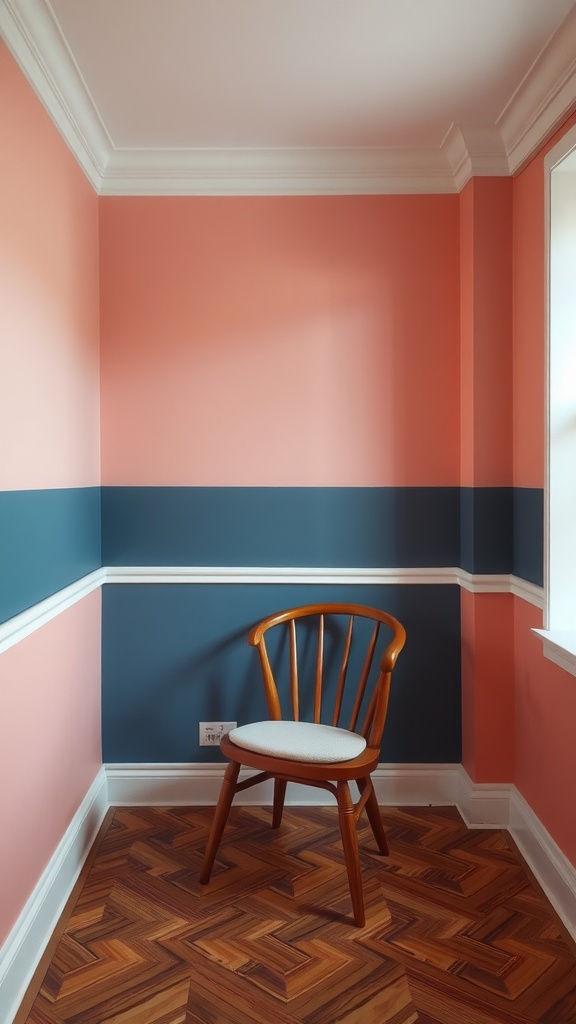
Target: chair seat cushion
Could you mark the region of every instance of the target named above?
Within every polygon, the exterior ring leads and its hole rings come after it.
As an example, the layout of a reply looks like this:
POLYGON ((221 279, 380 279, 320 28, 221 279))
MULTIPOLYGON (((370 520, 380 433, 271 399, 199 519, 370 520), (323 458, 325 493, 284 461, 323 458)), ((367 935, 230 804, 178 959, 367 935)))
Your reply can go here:
POLYGON ((278 721, 263 721, 238 727, 230 731, 229 738, 235 744, 251 751, 279 758, 318 763, 331 763, 350 760, 361 754, 366 746, 366 740, 362 736, 348 730, 325 725, 306 722, 278 721))

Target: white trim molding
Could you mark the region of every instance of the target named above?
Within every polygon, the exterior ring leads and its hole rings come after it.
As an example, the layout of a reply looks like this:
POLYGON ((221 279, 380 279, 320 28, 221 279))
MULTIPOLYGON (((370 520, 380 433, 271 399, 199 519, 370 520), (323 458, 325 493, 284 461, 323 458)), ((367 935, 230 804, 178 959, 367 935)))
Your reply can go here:
POLYGON ((36 630, 60 614, 103 584, 106 579, 106 569, 98 569, 6 621, 0 624, 0 654, 24 639, 36 630))
POLYGON ((510 819, 509 830, 525 860, 572 937, 576 940, 576 867, 570 863, 547 831, 522 795, 515 787, 511 787, 510 800, 510 819))
MULTIPOLYGON (((244 584, 324 584, 347 585, 427 584, 431 585, 460 584, 460 569, 450 567, 430 568, 393 568, 311 567, 213 566, 115 566, 106 568, 105 583, 182 583, 197 584, 201 583, 244 584)), ((509 577, 492 577, 498 585, 509 577)))
POLYGON ((544 610, 545 603, 544 588, 513 575, 509 577, 511 593, 516 596, 542 610, 544 610))
POLYGON ((544 605, 544 592, 542 587, 512 575, 491 575, 471 574, 464 570, 458 568, 456 571, 458 584, 464 589, 474 594, 491 593, 510 593, 542 609, 544 605))
MULTIPOLYGON (((574 444, 567 426, 574 420, 574 389, 566 391, 566 380, 572 382, 573 336, 569 326, 573 319, 575 306, 571 288, 567 285, 572 267, 574 247, 573 231, 565 232, 566 224, 573 225, 576 208, 573 197, 576 174, 576 126, 573 126, 546 155, 544 162, 544 251, 545 277, 545 444, 544 531, 544 628, 531 630, 542 641, 544 657, 570 674, 576 677, 576 602, 574 596, 574 574, 576 566, 576 552, 571 531, 566 529, 567 509, 572 509, 575 488, 570 470, 573 464, 574 444)), ((573 43, 572 54, 566 54, 567 66, 576 64, 576 8, 572 8, 573 43)))
MULTIPOLYGON (((129 764, 105 764, 109 801, 112 806, 205 806, 216 805, 226 765, 222 762, 207 763, 129 764)), ((381 764, 372 776, 379 803, 387 806, 434 804, 457 804, 460 790, 461 767, 456 764, 381 764)), ((323 790, 292 783, 287 792, 286 803, 294 806, 309 805, 321 806, 330 802, 323 790)), ((235 801, 240 805, 271 805, 273 797, 272 782, 267 782, 242 792, 235 801)), ((247 777, 254 773, 245 769, 240 777, 247 777)))
POLYGON ((474 784, 462 766, 460 772, 460 798, 456 804, 469 828, 503 828, 509 832, 530 869, 571 936, 576 942, 576 869, 562 852, 516 787, 511 784, 474 784))
POLYGON ((570 674, 576 677, 576 632, 572 631, 533 629, 532 632, 542 640, 544 656, 570 674))
POLYGON ((0 1020, 8 1024, 12 1020, 20 1005, 48 942, 59 920, 109 807, 105 769, 101 768, 25 906, 19 918, 0 951, 0 1020))
POLYGON ((243 195, 457 193, 472 175, 506 175, 516 173, 570 113, 576 101, 576 7, 571 10, 514 93, 494 125, 452 125, 440 145, 421 149, 376 148, 156 149, 115 148, 94 100, 63 36, 48 0, 0 0, 0 33, 96 191, 103 195, 243 195))
POLYGON ((265 567, 183 566, 115 566, 105 568, 105 583, 163 583, 196 584, 202 583, 273 584, 394 585, 456 585, 474 594, 491 593, 510 593, 539 607, 543 608, 543 588, 514 576, 503 574, 472 574, 458 567, 380 568, 265 567))
POLYGON ((576 101, 576 7, 573 6, 557 31, 532 66, 498 119, 497 123, 509 161, 510 173, 516 174, 562 123, 574 108, 576 101))
POLYGON ((332 148, 311 148, 138 150, 116 148, 111 151, 99 190, 101 195, 283 195, 420 194, 455 193, 456 186, 447 156, 441 149, 332 148))
POLYGON ((458 799, 456 801, 459 810, 469 828, 509 828, 509 804, 511 788, 510 784, 482 783, 473 783, 462 766, 460 770, 458 799))
POLYGON ((98 569, 0 625, 0 654, 23 639, 97 588, 105 584, 201 584, 208 583, 231 584, 273 584, 392 585, 455 585, 475 594, 496 593, 510 593, 543 608, 543 589, 514 576, 500 575, 474 575, 455 567, 423 568, 339 568, 162 566, 115 566, 98 569))
POLYGON ((450 165, 456 189, 459 193, 472 176, 509 176, 510 167, 500 131, 492 125, 471 127, 452 124, 442 143, 442 149, 450 165))
POLYGON ((95 190, 99 192, 112 147, 112 143, 85 82, 59 28, 50 5, 46 0, 0 0, 0 34, 95 190))

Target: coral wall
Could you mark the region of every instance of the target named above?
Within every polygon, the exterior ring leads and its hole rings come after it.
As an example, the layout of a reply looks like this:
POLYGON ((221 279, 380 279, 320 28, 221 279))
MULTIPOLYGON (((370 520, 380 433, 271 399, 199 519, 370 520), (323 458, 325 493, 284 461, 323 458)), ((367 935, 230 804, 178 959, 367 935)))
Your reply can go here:
MULTIPOLYGON (((315 568, 454 565, 459 555, 459 213, 457 196, 327 196, 321 197, 103 197, 100 217, 102 386, 103 558, 109 565, 189 565, 315 568)), ((104 597, 103 721, 104 756, 112 761, 210 758, 213 752, 199 747, 196 722, 210 715, 244 722, 255 712, 242 684, 249 624, 278 606, 352 593, 352 587, 311 585, 277 588, 252 583, 221 588, 215 602, 209 588, 107 587, 104 597)), ((395 611, 411 632, 412 646, 400 669, 385 755, 388 759, 449 761, 460 757, 459 613, 456 588, 362 588, 355 595, 395 611), (432 683, 441 700, 433 701, 426 654, 435 651, 432 683)))
MULTIPOLYGON (((0 42, 0 227, 0 305, 2 321, 0 368, 0 607, 18 612, 98 565, 99 523, 94 499, 99 483, 99 386, 98 243, 97 197, 5 47, 0 42), (36 510, 49 504, 55 514, 48 525, 40 525, 36 510), (79 522, 74 510, 87 508, 86 522, 79 522), (17 606, 9 604, 17 592, 17 606)), ((0 943, 6 937, 86 793, 100 766, 100 595, 94 593, 0 655, 0 813, 2 820, 0 847, 0 943)))
POLYGON ((102 451, 104 485, 309 486, 457 485, 459 476, 458 199, 454 196, 354 196, 350 197, 106 198, 101 199, 102 373, 102 451))
MULTIPOLYGON (((459 564, 475 569, 479 535, 477 487, 497 488, 510 486, 513 478, 512 405, 510 398, 512 389, 512 182, 507 178, 471 178, 460 196, 461 314, 461 484, 475 490, 466 492, 468 514, 462 517, 462 550, 469 556, 459 564)), ((461 643, 462 649, 463 765, 474 782, 512 782, 514 774, 514 680, 512 626, 512 599, 506 594, 470 594, 462 589, 461 643)), ((510 531, 514 551, 512 509, 501 508, 495 526, 501 537, 510 531)))
MULTIPOLYGON (((521 793, 572 863, 576 865, 576 818, 572 811, 576 795, 576 754, 573 740, 576 717, 576 679, 544 658, 541 643, 530 630, 543 627, 542 613, 524 602, 515 599, 515 782, 521 793)), ((544 160, 546 154, 576 122, 572 116, 514 181, 513 295, 514 311, 514 468, 516 485, 522 487, 542 487, 544 482, 545 461, 545 331, 546 327, 545 270, 544 160)))
POLYGON ((0 834, 0 940, 6 937, 100 768, 100 593, 96 591, 0 655, 0 808, 3 824, 0 834))

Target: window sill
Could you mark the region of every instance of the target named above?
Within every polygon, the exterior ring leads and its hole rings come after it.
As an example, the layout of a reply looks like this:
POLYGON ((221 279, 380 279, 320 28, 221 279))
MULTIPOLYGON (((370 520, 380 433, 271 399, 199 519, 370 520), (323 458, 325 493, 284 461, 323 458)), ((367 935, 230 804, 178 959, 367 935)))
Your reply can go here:
POLYGON ((576 631, 546 630, 535 629, 531 631, 543 641, 544 656, 571 674, 576 676, 576 631))

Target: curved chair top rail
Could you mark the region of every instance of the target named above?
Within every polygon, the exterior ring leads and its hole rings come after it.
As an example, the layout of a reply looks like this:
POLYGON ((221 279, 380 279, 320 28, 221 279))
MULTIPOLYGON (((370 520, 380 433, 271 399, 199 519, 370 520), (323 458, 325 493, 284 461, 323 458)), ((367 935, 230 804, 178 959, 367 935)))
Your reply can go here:
POLYGON ((371 747, 380 746, 387 711, 391 674, 399 654, 405 644, 406 634, 404 628, 398 620, 382 610, 360 604, 341 602, 330 602, 299 606, 272 614, 253 627, 248 636, 248 643, 257 648, 260 658, 268 710, 271 718, 278 720, 283 717, 278 687, 266 645, 265 634, 273 627, 288 624, 289 684, 291 709, 294 720, 300 719, 302 689, 301 685, 296 621, 305 618, 317 619, 317 633, 314 671, 305 673, 308 689, 313 688, 313 721, 323 721, 323 700, 325 692, 325 650, 328 631, 325 623, 334 616, 348 618, 341 640, 342 651, 337 672, 337 682, 331 702, 331 725, 340 726, 345 704, 344 698, 351 661, 351 654, 358 631, 355 627, 355 619, 372 620, 374 627, 369 637, 363 639, 362 662, 360 668, 355 670, 356 682, 352 687, 354 698, 347 728, 357 732, 361 709, 364 717, 361 732, 371 747), (372 670, 381 625, 385 625, 392 635, 380 659, 378 672, 372 670))

